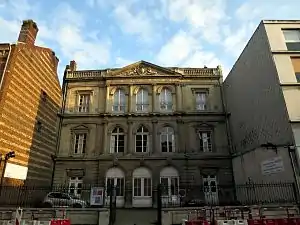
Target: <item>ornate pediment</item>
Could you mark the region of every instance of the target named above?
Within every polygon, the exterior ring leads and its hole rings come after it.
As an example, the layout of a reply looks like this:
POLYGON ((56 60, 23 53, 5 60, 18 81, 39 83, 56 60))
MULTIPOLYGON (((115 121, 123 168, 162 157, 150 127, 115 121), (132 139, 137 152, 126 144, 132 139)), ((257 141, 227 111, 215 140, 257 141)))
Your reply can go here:
POLYGON ((123 77, 132 76, 158 76, 175 75, 180 76, 181 74, 175 72, 167 68, 161 67, 147 62, 141 61, 136 63, 135 63, 119 69, 111 71, 109 71, 109 75, 116 76, 125 76, 123 77))

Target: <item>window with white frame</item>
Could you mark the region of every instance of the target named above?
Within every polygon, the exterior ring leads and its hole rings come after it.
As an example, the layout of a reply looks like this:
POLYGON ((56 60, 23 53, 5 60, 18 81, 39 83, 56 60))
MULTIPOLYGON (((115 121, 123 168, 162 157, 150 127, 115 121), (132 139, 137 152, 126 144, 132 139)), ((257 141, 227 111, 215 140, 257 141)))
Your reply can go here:
POLYGON ((149 133, 148 129, 143 126, 140 126, 135 136, 135 142, 136 152, 141 152, 143 153, 148 151, 148 149, 149 133))
POLYGON ((112 190, 114 190, 116 194, 116 196, 124 196, 124 184, 125 186, 124 178, 122 177, 107 177, 106 180, 107 195, 110 196, 110 192, 111 194, 112 190))
POLYGON ((161 91, 161 92, 159 96, 160 109, 164 111, 168 111, 172 110, 173 103, 172 102, 172 94, 170 90, 166 88, 163 88, 161 91))
POLYGON ((200 131, 202 130, 198 131, 198 135, 200 142, 200 151, 207 152, 212 152, 212 132, 210 131, 200 131))
POLYGON ((162 128, 160 136, 161 146, 161 151, 164 152, 175 152, 175 137, 173 128, 169 127, 166 127, 162 128))
POLYGON ((179 177, 161 177, 160 179, 162 190, 162 196, 177 196, 179 192, 179 177))
POLYGON ((207 108, 207 93, 205 92, 196 92, 195 94, 196 106, 196 110, 206 110, 207 108))
POLYGON ((78 105, 78 112, 89 112, 90 98, 90 94, 79 94, 78 105))
POLYGON ((83 181, 82 177, 71 177, 69 181, 69 192, 71 195, 79 197, 81 195, 82 191, 83 181))
POLYGON ((136 111, 144 112, 148 110, 149 100, 148 95, 148 91, 145 89, 141 89, 137 92, 136 97, 136 111))
POLYGON ((141 197, 143 196, 148 197, 152 196, 151 192, 152 188, 151 183, 151 178, 134 178, 133 181, 133 196, 136 197, 141 197))
POLYGON ((76 133, 74 139, 75 139, 74 142, 74 154, 84 154, 86 149, 86 145, 87 133, 76 133))
POLYGON ((114 94, 113 101, 113 111, 116 112, 124 112, 125 110, 125 103, 126 99, 124 90, 120 89, 117 89, 114 94))
POLYGON ((111 138, 110 149, 110 153, 117 153, 124 152, 125 146, 125 136, 123 128, 117 127, 112 131, 111 138))
POLYGON ((283 32, 287 48, 290 51, 300 51, 300 29, 285 29, 287 30, 283 30, 283 32))

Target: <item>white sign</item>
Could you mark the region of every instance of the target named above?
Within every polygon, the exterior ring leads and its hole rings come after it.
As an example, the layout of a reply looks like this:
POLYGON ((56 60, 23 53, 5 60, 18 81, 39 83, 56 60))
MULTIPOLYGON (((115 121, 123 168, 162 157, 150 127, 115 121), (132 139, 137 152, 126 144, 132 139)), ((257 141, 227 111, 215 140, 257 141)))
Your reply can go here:
POLYGON ((261 162, 261 167, 262 175, 267 175, 279 173, 284 171, 284 165, 282 159, 282 157, 274 157, 274 158, 261 162))
POLYGON ((92 205, 96 205, 100 206, 103 205, 104 192, 104 188, 102 187, 93 187, 91 188, 90 203, 92 205))
POLYGON ((28 167, 18 165, 10 163, 7 163, 4 175, 4 177, 12 178, 22 180, 26 180, 28 171, 28 167))

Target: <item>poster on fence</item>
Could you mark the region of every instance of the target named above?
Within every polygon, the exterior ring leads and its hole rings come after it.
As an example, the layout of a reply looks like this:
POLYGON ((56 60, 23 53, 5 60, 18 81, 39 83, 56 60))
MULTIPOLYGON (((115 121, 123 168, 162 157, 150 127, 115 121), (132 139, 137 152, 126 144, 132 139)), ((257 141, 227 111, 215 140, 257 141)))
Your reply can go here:
POLYGON ((103 204, 104 192, 104 188, 102 187, 92 187, 91 189, 90 202, 91 206, 102 206, 103 204))

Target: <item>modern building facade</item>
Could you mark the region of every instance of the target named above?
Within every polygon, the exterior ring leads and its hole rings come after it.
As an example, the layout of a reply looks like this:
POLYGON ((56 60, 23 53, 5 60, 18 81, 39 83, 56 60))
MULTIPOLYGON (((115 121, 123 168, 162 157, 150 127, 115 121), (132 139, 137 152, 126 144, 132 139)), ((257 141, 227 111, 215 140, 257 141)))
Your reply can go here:
POLYGON ((122 207, 151 207, 155 205, 155 189, 160 182, 165 188, 162 193, 163 201, 177 202, 179 193, 187 184, 203 186, 205 190, 202 196, 204 201, 218 201, 219 195, 217 189, 218 185, 232 185, 232 171, 224 108, 221 93, 222 75, 220 67, 214 68, 187 68, 163 67, 142 61, 120 68, 97 70, 77 70, 75 60, 66 67, 63 87, 64 97, 64 106, 61 114, 62 122, 59 147, 54 174, 54 185, 68 185, 72 193, 79 196, 84 194, 83 187, 89 185, 104 187, 116 186, 117 206, 122 207))
POLYGON ((58 121, 57 112, 59 111, 61 103, 61 90, 57 74, 57 69, 58 59, 52 50, 48 48, 40 47, 35 45, 35 40, 38 32, 38 28, 35 22, 31 20, 27 20, 23 22, 17 43, 11 44, 0 44, 0 152, 2 160, 1 165, 2 185, 20 185, 24 184, 33 185, 51 185, 52 177, 53 162, 52 158, 56 150, 57 127, 58 121), (8 160, 4 160, 6 154, 11 151, 15 151, 15 157, 8 160), (5 172, 4 165, 6 166, 5 172))
POLYGON ((300 107, 299 103, 300 99, 300 81, 299 77, 300 73, 300 21, 289 21, 265 20, 261 22, 225 80, 224 83, 224 90, 226 102, 226 107, 230 115, 230 123, 234 154, 233 155, 233 170, 236 183, 242 183, 250 181, 259 182, 286 181, 298 183, 299 168, 300 132, 300 107))

